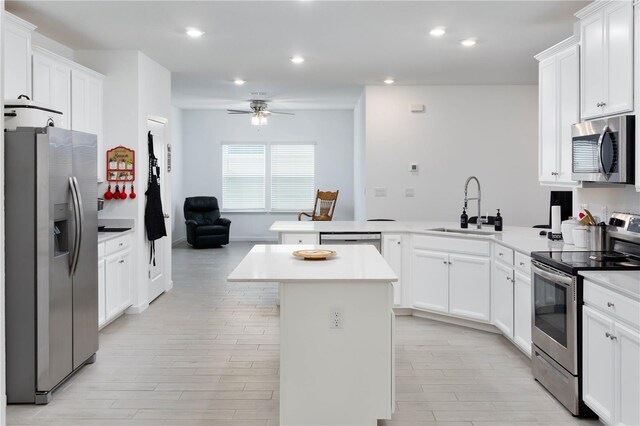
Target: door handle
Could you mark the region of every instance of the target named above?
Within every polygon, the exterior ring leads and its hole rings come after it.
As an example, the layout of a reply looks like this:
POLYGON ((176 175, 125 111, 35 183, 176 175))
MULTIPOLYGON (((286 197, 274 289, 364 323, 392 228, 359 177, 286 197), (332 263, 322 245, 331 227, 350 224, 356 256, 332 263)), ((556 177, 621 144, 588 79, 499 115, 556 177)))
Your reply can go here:
POLYGON ((78 233, 78 243, 77 245, 75 261, 73 269, 73 274, 75 274, 79 260, 81 250, 83 233, 84 227, 84 210, 82 198, 79 184, 77 179, 74 175, 72 178, 76 195, 78 206, 78 216, 80 221, 77 227, 78 233))
POLYGON ((164 213, 163 217, 166 219, 170 218, 170 215, 168 213, 164 213))
POLYGON ((70 261, 70 268, 69 273, 72 277, 75 273, 75 269, 77 262, 77 258, 79 254, 80 236, 80 232, 81 220, 79 214, 80 209, 73 177, 69 177, 69 185, 70 189, 74 215, 74 220, 75 224, 74 229, 74 249, 70 261))
POLYGON ((603 129, 599 137, 597 145, 598 149, 598 164, 600 172, 608 181, 609 177, 609 173, 605 170, 605 166, 603 160, 603 146, 604 138, 606 134, 609 130, 609 126, 607 124, 603 129))

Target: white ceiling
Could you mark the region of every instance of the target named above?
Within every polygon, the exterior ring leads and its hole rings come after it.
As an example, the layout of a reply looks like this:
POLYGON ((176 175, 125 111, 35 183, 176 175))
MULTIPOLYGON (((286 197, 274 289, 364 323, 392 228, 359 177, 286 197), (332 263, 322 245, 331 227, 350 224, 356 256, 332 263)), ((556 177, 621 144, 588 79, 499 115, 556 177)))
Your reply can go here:
POLYGON ((273 109, 320 108, 352 108, 365 85, 380 84, 388 75, 403 85, 432 84, 537 84, 537 65, 533 55, 571 35, 575 19, 572 15, 590 1, 319 1, 27 1, 6 1, 6 9, 37 25, 41 33, 74 49, 139 49, 172 72, 173 104, 183 108, 223 108, 248 106, 240 101, 254 97, 250 92, 266 92, 273 109), (201 39, 190 39, 183 33, 186 26, 195 26, 207 32, 201 39), (440 38, 429 36, 429 29, 445 25, 448 34, 440 38), (464 49, 459 42, 466 37, 478 37, 478 45, 464 49), (297 53, 307 59, 302 65, 294 65, 288 59, 297 53), (238 77, 248 81, 239 88, 231 82, 238 77))

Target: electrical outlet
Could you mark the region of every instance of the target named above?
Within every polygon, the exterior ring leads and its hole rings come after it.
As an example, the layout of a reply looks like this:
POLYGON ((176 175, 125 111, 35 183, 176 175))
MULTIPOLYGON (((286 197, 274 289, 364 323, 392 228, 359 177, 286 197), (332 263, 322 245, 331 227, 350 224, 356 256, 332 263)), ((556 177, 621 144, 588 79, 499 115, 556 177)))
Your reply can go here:
POLYGON ((335 307, 330 309, 330 329, 342 329, 343 327, 343 315, 342 308, 335 307))

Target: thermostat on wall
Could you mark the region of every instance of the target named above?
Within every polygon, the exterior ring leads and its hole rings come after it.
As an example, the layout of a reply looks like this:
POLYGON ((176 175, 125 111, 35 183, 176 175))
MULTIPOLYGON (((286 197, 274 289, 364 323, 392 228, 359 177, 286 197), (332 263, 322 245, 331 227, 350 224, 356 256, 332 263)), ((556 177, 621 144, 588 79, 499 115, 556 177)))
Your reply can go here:
POLYGON ((410 166, 409 171, 412 172, 418 172, 418 164, 416 163, 411 163, 410 166))
POLYGON ((425 111, 425 105, 423 104, 411 104, 410 108, 412 113, 424 113, 425 111))

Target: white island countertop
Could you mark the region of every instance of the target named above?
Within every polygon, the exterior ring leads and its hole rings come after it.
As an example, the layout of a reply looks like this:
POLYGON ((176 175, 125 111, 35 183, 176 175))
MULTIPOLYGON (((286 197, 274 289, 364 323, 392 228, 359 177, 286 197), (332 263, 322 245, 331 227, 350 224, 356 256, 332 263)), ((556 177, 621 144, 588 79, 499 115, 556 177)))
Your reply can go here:
POLYGON ((337 246, 325 245, 256 245, 252 249, 228 277, 228 281, 233 282, 363 282, 396 282, 398 278, 379 253, 372 245, 341 245, 337 246), (337 251, 337 255, 326 260, 305 260, 291 255, 295 250, 320 249, 337 251))
POLYGON ((582 271, 578 273, 585 278, 598 284, 619 292, 636 300, 640 300, 640 271, 582 271))
POLYGON ((460 224, 455 222, 433 221, 276 221, 270 228, 271 232, 288 233, 357 232, 406 233, 430 235, 444 237, 491 240, 528 255, 534 251, 585 251, 572 245, 565 244, 561 241, 551 241, 545 236, 538 235, 544 229, 514 226, 506 226, 503 231, 495 233, 493 225, 482 225, 481 234, 476 234, 476 224, 469 224, 468 233, 443 232, 436 229, 445 229, 453 231, 460 230, 460 224))

